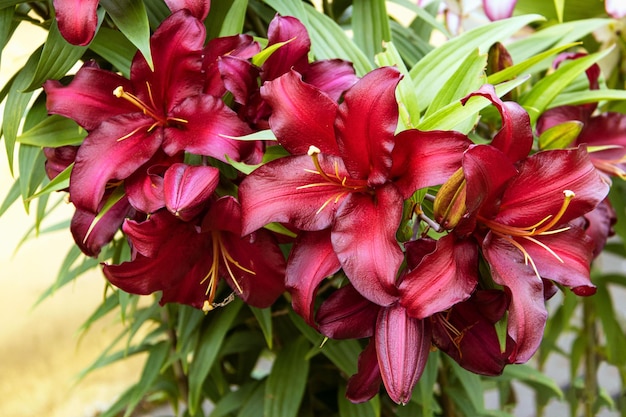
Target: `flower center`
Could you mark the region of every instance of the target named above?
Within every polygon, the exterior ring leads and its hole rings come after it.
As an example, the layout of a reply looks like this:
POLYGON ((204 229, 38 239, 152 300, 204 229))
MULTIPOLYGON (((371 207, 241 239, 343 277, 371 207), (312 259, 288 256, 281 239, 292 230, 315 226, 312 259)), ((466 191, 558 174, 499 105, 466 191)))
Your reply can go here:
POLYGON ((305 170, 306 172, 316 174, 320 176, 322 181, 309 184, 297 187, 297 189, 303 189, 317 187, 332 187, 337 188, 337 192, 325 201, 322 206, 317 210, 317 215, 332 202, 338 203, 340 199, 350 193, 357 192, 368 192, 370 191, 365 181, 360 182, 339 174, 339 166, 336 160, 334 162, 334 171, 330 174, 324 171, 320 163, 318 156, 321 152, 319 148, 311 145, 307 153, 311 157, 316 170, 305 170))
MULTIPOLYGON (((155 121, 148 129, 148 133, 158 126, 170 126, 172 122, 185 124, 189 122, 184 119, 163 115, 162 112, 157 111, 157 107, 153 97, 150 84, 146 81, 146 85, 150 102, 150 104, 147 104, 135 95, 124 90, 123 86, 119 86, 113 90, 113 94, 118 98, 124 99, 132 104, 142 111, 143 114, 151 118, 155 121)), ((117 140, 120 141, 131 136, 141 129, 137 129, 117 140)))
POLYGON ((212 264, 210 269, 201 282, 202 284, 208 281, 206 293, 207 297, 203 304, 202 310, 206 313, 218 307, 223 307, 234 299, 233 294, 229 295, 224 301, 218 303, 214 302, 215 297, 220 278, 220 265, 223 265, 231 279, 236 286, 237 292, 242 293, 242 289, 237 280, 233 271, 233 266, 246 273, 256 275, 255 272, 244 267, 234 260, 227 250, 222 241, 221 236, 219 231, 212 231, 211 235, 213 251, 212 252, 212 264))
POLYGON ((531 265, 537 277, 540 278, 536 265, 527 251, 521 243, 515 240, 516 237, 525 239, 541 247, 562 263, 564 263, 561 257, 557 254, 544 243, 536 238, 538 236, 555 234, 569 230, 569 226, 564 227, 557 229, 551 229, 557 225, 566 211, 571 201, 575 196, 574 192, 570 190, 563 190, 564 200, 558 212, 554 215, 549 215, 534 225, 522 227, 506 225, 490 220, 478 215, 477 219, 486 226, 493 232, 502 237, 523 253, 524 257, 525 263, 531 265))

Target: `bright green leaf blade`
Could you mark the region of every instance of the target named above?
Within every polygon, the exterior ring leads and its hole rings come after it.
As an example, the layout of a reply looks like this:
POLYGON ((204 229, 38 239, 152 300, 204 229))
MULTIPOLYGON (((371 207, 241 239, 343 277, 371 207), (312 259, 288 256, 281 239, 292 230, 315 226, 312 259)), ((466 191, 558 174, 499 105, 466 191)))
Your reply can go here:
POLYGON ((540 114, 543 113, 562 90, 570 84, 575 78, 581 74, 588 68, 609 53, 611 49, 608 49, 574 60, 563 62, 556 71, 538 81, 529 92, 523 95, 520 100, 520 104, 527 110, 530 116, 532 125, 536 121, 540 114))
POLYGON ((259 386, 261 382, 253 380, 240 386, 237 390, 231 391, 222 397, 216 404, 209 417, 222 417, 227 416, 231 413, 241 408, 244 403, 250 398, 251 398, 254 392, 259 386))
POLYGON ((263 380, 256 388, 248 398, 243 403, 240 411, 237 415, 237 417, 266 417, 263 413, 264 407, 265 388, 267 384, 267 380, 263 380))
POLYGON ((304 393, 308 377, 309 362, 305 357, 310 347, 309 342, 302 336, 288 344, 281 350, 277 354, 265 387, 264 415, 275 417, 297 417, 300 406, 304 393))
POLYGON ((46 175, 44 167, 45 157, 40 147, 27 145, 20 145, 18 154, 21 194, 27 214, 29 210, 30 197, 34 194, 46 175))
POLYGON ((190 366, 189 373, 189 408, 192 415, 195 415, 201 405, 202 397, 202 386, 213 365, 224 340, 226 333, 230 328, 232 323, 243 305, 243 302, 238 297, 225 307, 211 312, 211 320, 208 327, 201 336, 198 342, 194 359, 190 366))
POLYGON ((578 136, 584 125, 581 121, 568 121, 550 128, 543 132, 538 139, 538 145, 540 150, 555 149, 563 149, 572 143, 578 136))
POLYGON ((130 78, 130 67, 134 56, 137 52, 137 48, 132 44, 125 35, 116 30, 101 27, 89 46, 89 48, 109 62, 127 78, 130 78))
POLYGON ((3 51, 12 34, 15 27, 13 23, 13 19, 15 8, 13 7, 5 7, 0 9, 0 67, 1 65, 2 51, 3 51))
POLYGON ((243 28, 248 4, 248 0, 234 0, 231 7, 228 10, 222 21, 219 33, 220 37, 235 35, 243 32, 243 28))
POLYGON ((563 399, 563 392, 555 381, 538 370, 528 365, 522 364, 506 366, 501 376, 493 377, 505 381, 515 380, 530 386, 534 389, 543 391, 550 394, 551 396, 559 399, 563 399))
POLYGON ((613 302, 610 294, 606 286, 598 286, 597 291, 592 300, 590 300, 594 305, 600 319, 606 340, 606 349, 607 361, 611 364, 622 367, 626 362, 626 357, 623 352, 626 352, 626 336, 617 318, 620 316, 616 312, 613 306, 613 302))
MULTIPOLYGON (((459 125, 468 126, 465 122, 468 118, 476 118, 479 111, 491 104, 486 98, 474 96, 467 101, 463 106, 460 101, 451 103, 438 111, 429 117, 422 120, 417 127, 419 130, 449 130, 458 129, 459 125)), ((494 86, 497 94, 500 98, 513 89, 527 81, 530 77, 520 77, 511 81, 494 86)), ((463 133, 468 133, 468 131, 460 131, 463 133)))
POLYGON ((468 94, 479 89, 484 82, 485 76, 484 72, 487 62, 487 55, 480 54, 478 50, 474 50, 464 58, 461 64, 446 84, 445 88, 439 91, 433 99, 423 118, 427 118, 450 103, 460 100, 468 94))
POLYGON ((558 20, 559 22, 563 22, 563 18, 564 6, 565 0, 554 0, 554 5, 557 15, 558 20))
POLYGON ((24 89, 24 91, 32 91, 41 87, 44 82, 49 79, 58 79, 64 76, 70 70, 83 54, 88 46, 76 46, 69 43, 63 38, 58 29, 56 20, 53 20, 38 63, 37 68, 33 76, 28 85, 24 89))
POLYGON ((74 164, 72 163, 52 180, 29 198, 31 200, 53 192, 63 190, 69 187, 69 182, 72 169, 74 164))
POLYGON ((447 83, 466 57, 474 50, 478 48, 480 52, 485 53, 492 44, 507 38, 529 23, 543 18, 537 15, 527 15, 494 22, 471 30, 449 41, 432 51, 420 61, 409 71, 416 85, 416 93, 420 99, 420 109, 426 109, 437 94, 447 83))
POLYGON ((626 100, 626 91, 622 90, 608 89, 603 89, 599 90, 582 91, 578 92, 559 94, 548 107, 554 107, 566 105, 576 105, 606 101, 613 101, 626 100))
POLYGON ((583 20, 565 23, 548 27, 507 45, 507 49, 511 55, 514 62, 521 62, 532 57, 553 46, 559 44, 569 43, 581 40, 583 37, 605 25, 609 24, 610 19, 586 19, 583 20))
POLYGON ((382 51, 383 43, 391 41, 391 35, 389 25, 389 19, 387 15, 385 0, 356 0, 353 2, 352 21, 352 27, 354 35, 354 41, 365 54, 365 56, 371 59, 378 53, 382 51))
POLYGON ((15 144, 20 126, 33 93, 23 91, 30 82, 35 72, 42 48, 40 46, 29 58, 27 62, 18 73, 14 81, 10 86, 7 97, 4 110, 2 124, 2 129, 9 166, 12 174, 13 168, 15 144))
POLYGON ((21 193, 21 187, 19 178, 17 178, 9 190, 4 200, 0 206, 0 216, 2 216, 11 205, 20 197, 21 193))
POLYGON ((53 115, 46 118, 35 126, 22 134, 16 140, 22 144, 43 147, 58 147, 68 145, 79 145, 86 135, 86 131, 77 125, 73 120, 57 115, 53 115))
POLYGON ((431 14, 427 11, 428 7, 430 4, 425 7, 417 5, 417 2, 413 2, 409 0, 391 0, 392 2, 401 6, 416 14, 417 18, 423 21, 433 28, 438 30, 448 38, 452 37, 452 36, 445 26, 440 22, 436 20, 436 17, 431 14))
POLYGON ((519 63, 492 74, 487 77, 487 82, 493 84, 497 84, 511 79, 529 70, 537 64, 548 58, 574 46, 578 43, 568 43, 533 56, 519 63))
POLYGON ((118 28, 137 48, 142 54, 148 63, 149 67, 153 69, 153 63, 150 46, 150 29, 146 9, 142 0, 100 0, 100 4, 102 5, 118 28))
POLYGON ((130 417, 136 407, 148 392, 152 389, 155 382, 161 371, 161 368, 165 361, 170 350, 170 342, 164 341, 150 347, 148 359, 146 361, 139 381, 133 388, 132 394, 129 399, 124 415, 124 417, 130 417))
POLYGON ((248 306, 254 315, 262 331, 267 345, 269 349, 272 349, 273 334, 272 329, 272 323, 271 308, 266 308, 262 309, 251 306, 248 306))

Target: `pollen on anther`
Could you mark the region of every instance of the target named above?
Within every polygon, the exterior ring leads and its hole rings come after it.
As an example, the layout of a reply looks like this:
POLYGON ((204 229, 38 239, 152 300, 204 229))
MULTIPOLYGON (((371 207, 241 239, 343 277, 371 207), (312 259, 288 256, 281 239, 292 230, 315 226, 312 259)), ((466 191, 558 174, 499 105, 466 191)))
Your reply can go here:
POLYGON ((114 89, 113 93, 117 98, 121 98, 123 96, 124 92, 124 90, 122 86, 119 86, 114 89))
POLYGON ((570 190, 563 190, 564 194, 565 198, 566 198, 570 199, 575 197, 575 195, 574 191, 570 190))
POLYGON ((308 156, 312 156, 321 153, 321 150, 315 146, 313 145, 311 145, 308 150, 307 153, 308 156))

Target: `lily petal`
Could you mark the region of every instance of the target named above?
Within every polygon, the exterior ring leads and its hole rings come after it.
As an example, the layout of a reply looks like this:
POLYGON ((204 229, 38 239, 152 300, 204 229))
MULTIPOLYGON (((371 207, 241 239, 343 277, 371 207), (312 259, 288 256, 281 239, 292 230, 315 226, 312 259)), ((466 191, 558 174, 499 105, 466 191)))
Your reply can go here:
POLYGON ((337 59, 317 61, 310 64, 309 68, 303 73, 303 80, 308 83, 316 87, 328 95, 334 101, 339 101, 342 94, 356 83, 359 79, 356 75, 352 62, 337 59))
POLYGON ((346 92, 344 100, 339 107, 336 120, 337 141, 347 169, 351 177, 357 179, 367 179, 369 186, 381 185, 387 181, 392 164, 391 154, 394 144, 394 135, 398 120, 398 106, 395 96, 395 89, 401 78, 399 71, 391 67, 383 67, 371 71, 346 92))
POLYGON ((526 363, 540 346, 547 317, 547 313, 544 302, 544 287, 541 279, 536 276, 532 268, 526 264, 522 253, 513 245, 505 239, 489 233, 483 244, 483 254, 491 267, 492 277, 497 284, 504 286, 505 291, 511 298, 508 321, 508 333, 516 344, 516 348, 509 356, 509 362, 514 363, 526 363))
POLYGON ((88 131, 95 129, 102 121, 117 115, 138 112, 138 108, 125 100, 120 100, 114 96, 114 90, 121 85, 126 91, 131 91, 132 87, 130 81, 112 72, 103 70, 93 63, 86 63, 78 71, 68 86, 63 86, 57 80, 48 80, 43 85, 46 95, 46 105, 49 113, 71 118, 88 131))
POLYGON ((397 300, 396 275, 404 258, 395 236, 402 214, 403 200, 397 189, 392 184, 376 189, 375 196, 355 194, 346 197, 345 202, 339 207, 331 235, 333 247, 349 280, 364 297, 381 306, 389 305, 397 300))
POLYGON ((171 11, 175 12, 182 9, 188 9, 194 17, 202 21, 207 17, 210 9, 211 0, 165 0, 165 2, 171 11))
POLYGON ((337 104, 329 97, 317 88, 303 82, 300 75, 296 71, 291 71, 273 81, 265 82, 261 89, 262 98, 273 108, 269 121, 271 127, 281 145, 292 154, 306 154, 311 145, 320 149, 323 154, 340 155, 335 138, 334 126, 337 110, 337 104))
POLYGON ((427 362, 431 344, 431 328, 429 320, 420 320, 409 317, 402 306, 395 304, 389 307, 381 309, 377 321, 375 338, 378 361, 383 382, 391 399, 398 404, 406 404, 410 400, 414 386, 421 375, 427 362))
POLYGON ((612 17, 616 19, 620 19, 626 16, 626 5, 623 1, 617 0, 605 0, 605 8, 607 13, 612 17))
POLYGON ((104 194, 107 182, 114 180, 123 180, 133 173, 156 153, 162 141, 162 132, 158 129, 151 133, 146 132, 153 123, 152 119, 139 113, 116 116, 104 122, 87 136, 77 153, 76 160, 70 179, 70 193, 72 202, 78 207, 95 213, 104 194))
POLYGON ((517 2, 516 0, 483 0, 483 5, 484 11, 487 17, 492 21, 499 20, 511 17, 513 13, 514 8, 517 2))
POLYGON ((352 403, 361 403, 369 400, 379 392, 382 380, 377 358, 376 343, 375 339, 371 338, 368 344, 358 357, 358 372, 349 378, 347 385, 346 396, 352 403))
POLYGON ((323 302, 318 311, 316 316, 316 320, 319 324, 319 329, 320 333, 327 337, 335 339, 357 339, 371 337, 374 333, 378 314, 381 307, 364 298, 352 285, 348 285, 339 289, 333 293, 323 302))
POLYGON ((317 328, 314 318, 314 302, 317 289, 320 283, 327 277, 338 271, 342 267, 332 247, 330 237, 330 229, 314 232, 301 232, 293 246, 288 259, 286 270, 286 286, 292 296, 292 304, 294 311, 300 315, 312 327, 317 328))
POLYGON ((474 243, 468 240, 457 240, 453 234, 450 234, 438 239, 435 251, 425 256, 420 264, 406 275, 399 287, 400 291, 400 302, 407 310, 407 314, 414 318, 421 319, 428 317, 438 312, 444 311, 456 304, 469 298, 478 283, 478 249, 474 243))
POLYGON ((404 199, 408 199, 415 191, 419 189, 444 183, 461 165, 463 153, 471 145, 471 141, 463 134, 452 131, 421 131, 412 129, 401 132, 396 136, 392 154, 393 164, 390 177, 394 178, 394 183, 400 190, 404 199))

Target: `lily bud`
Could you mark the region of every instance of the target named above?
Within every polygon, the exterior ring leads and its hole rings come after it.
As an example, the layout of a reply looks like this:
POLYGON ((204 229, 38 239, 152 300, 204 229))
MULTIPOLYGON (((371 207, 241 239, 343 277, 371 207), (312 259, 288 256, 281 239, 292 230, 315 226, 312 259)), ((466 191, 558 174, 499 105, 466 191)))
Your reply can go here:
POLYGON ((453 229, 467 212, 466 205, 466 182, 463 169, 459 168, 441 187, 434 201, 434 207, 433 207, 435 219, 443 228, 448 230, 453 229))

